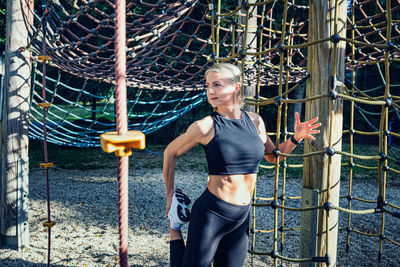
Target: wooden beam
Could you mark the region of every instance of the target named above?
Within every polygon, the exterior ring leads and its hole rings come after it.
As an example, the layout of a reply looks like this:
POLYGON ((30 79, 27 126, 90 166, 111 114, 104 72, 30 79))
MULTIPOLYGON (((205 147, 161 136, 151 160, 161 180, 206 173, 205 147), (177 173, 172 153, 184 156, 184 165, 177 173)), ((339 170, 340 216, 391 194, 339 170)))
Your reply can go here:
MULTIPOLYGON (((329 41, 308 47, 308 64, 307 69, 311 76, 306 85, 306 97, 321 95, 326 95, 332 90, 330 85, 332 74, 336 72, 339 81, 344 81, 345 42, 338 42, 336 52, 333 42, 329 41)), ((308 157, 304 159, 303 182, 303 188, 319 190, 319 205, 323 205, 327 202, 331 202, 334 206, 339 206, 340 173, 341 155, 335 154, 331 158, 327 155, 308 157), (328 183, 330 188, 328 193, 328 183)), ((329 146, 329 136, 331 135, 331 146, 336 150, 341 150, 341 143, 343 116, 343 100, 338 98, 333 101, 327 97, 322 99, 306 103, 306 121, 317 116, 322 123, 321 132, 315 141, 306 140, 304 153, 323 150, 329 146), (333 113, 329 112, 332 104, 334 108, 333 113)), ((344 37, 346 33, 346 23, 347 1, 337 1, 337 29, 335 25, 335 1, 317 0, 309 0, 309 25, 308 42, 330 37, 336 33, 335 29, 340 36, 344 37)), ((325 209, 318 212, 317 235, 316 255, 300 255, 300 257, 323 257, 327 254, 330 258, 330 266, 336 266, 338 219, 338 211, 334 210, 329 211, 329 218, 325 209), (328 222, 329 228, 329 244, 326 243, 326 226, 328 222)), ((310 225, 301 225, 301 232, 305 230, 310 225)), ((300 240, 302 246, 307 246, 307 242, 300 240)), ((307 251, 307 248, 301 248, 300 251, 307 251)), ((301 264, 301 266, 313 266, 306 264, 301 264)), ((337 92, 341 92, 341 88, 337 88, 337 92)), ((326 266, 324 262, 319 266, 326 266)), ((301 216, 307 215, 303 212, 301 216)))
POLYGON ((22 51, 20 47, 26 47, 28 43, 28 34, 27 27, 33 20, 32 12, 28 10, 28 3, 33 10, 33 1, 7 0, 7 19, 5 60, 4 99, 2 106, 3 110, 1 128, 2 141, 1 146, 1 200, 0 225, 1 247, 5 246, 19 249, 29 244, 29 230, 27 214, 28 186, 29 182, 28 167, 29 160, 28 153, 28 131, 30 80, 31 69, 30 58, 30 53, 27 51, 22 51), (29 17, 24 19, 23 13, 29 17))

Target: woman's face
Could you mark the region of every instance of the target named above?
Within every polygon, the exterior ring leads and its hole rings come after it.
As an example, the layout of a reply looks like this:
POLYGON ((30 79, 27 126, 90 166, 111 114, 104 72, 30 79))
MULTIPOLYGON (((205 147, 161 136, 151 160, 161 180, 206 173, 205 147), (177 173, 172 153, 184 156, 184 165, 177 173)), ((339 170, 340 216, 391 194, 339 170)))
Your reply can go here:
POLYGON ((207 92, 208 102, 213 106, 211 107, 216 107, 224 105, 233 105, 238 102, 238 92, 240 88, 240 84, 234 84, 227 78, 223 75, 217 72, 212 71, 207 74, 206 78, 207 92))

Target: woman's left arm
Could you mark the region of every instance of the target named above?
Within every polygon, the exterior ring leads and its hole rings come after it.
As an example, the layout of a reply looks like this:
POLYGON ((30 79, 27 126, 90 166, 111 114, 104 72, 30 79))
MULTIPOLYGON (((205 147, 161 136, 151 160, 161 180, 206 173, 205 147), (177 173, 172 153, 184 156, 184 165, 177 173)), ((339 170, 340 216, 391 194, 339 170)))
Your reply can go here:
MULTIPOLYGON (((321 125, 321 123, 316 123, 318 120, 318 116, 309 121, 304 122, 300 122, 300 116, 296 111, 295 115, 296 121, 295 120, 294 135, 288 138, 284 143, 279 144, 278 149, 281 153, 290 154, 300 141, 304 139, 308 138, 312 140, 316 140, 313 134, 317 134, 321 131, 315 129, 321 125), (294 140, 290 139, 294 138, 294 140)), ((276 163, 276 158, 271 154, 276 148, 272 141, 266 134, 266 132, 264 124, 260 116, 262 126, 264 133, 260 133, 265 136, 264 138, 266 139, 264 143, 265 149, 265 154, 266 152, 265 158, 268 162, 272 163, 276 163)), ((278 158, 281 160, 285 157, 281 156, 278 158)))

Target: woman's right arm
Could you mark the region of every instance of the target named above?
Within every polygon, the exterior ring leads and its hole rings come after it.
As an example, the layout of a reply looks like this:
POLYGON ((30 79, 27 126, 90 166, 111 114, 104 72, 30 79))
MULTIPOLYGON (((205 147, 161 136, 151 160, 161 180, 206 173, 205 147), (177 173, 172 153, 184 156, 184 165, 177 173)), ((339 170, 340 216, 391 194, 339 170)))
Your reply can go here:
POLYGON ((172 197, 174 193, 174 180, 175 172, 176 158, 189 150, 195 146, 199 143, 203 143, 203 140, 207 131, 204 131, 205 126, 204 119, 200 121, 197 121, 190 125, 186 132, 181 135, 172 141, 167 147, 164 152, 163 174, 166 188, 167 205, 166 210, 166 216, 167 216, 172 201, 172 197))

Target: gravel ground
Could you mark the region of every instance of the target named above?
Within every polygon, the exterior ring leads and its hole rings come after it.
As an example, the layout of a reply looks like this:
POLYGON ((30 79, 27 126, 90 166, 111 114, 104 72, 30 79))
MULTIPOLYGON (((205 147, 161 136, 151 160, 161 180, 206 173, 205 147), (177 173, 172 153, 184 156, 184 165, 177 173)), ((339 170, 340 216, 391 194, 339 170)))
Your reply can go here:
MULTIPOLYGON (((92 171, 77 171, 56 169, 51 169, 51 203, 52 219, 58 223, 52 230, 51 266, 118 266, 118 254, 117 193, 116 170, 106 169, 92 171)), ((168 224, 163 215, 165 206, 164 187, 161 169, 131 170, 129 185, 130 198, 129 231, 129 266, 168 266, 169 249, 168 240, 168 224)), ((30 170, 30 181, 29 219, 30 227, 30 247, 20 251, 0 249, 0 266, 47 266, 47 231, 42 225, 47 217, 44 170, 30 170)), ((337 266, 400 266, 400 247, 394 245, 386 240, 384 241, 382 261, 378 264, 379 238, 362 236, 355 233, 351 234, 350 254, 346 253, 346 232, 340 231, 339 237, 337 266)), ((191 169, 190 172, 177 171, 177 184, 193 199, 197 198, 205 188, 207 173, 191 169)), ((381 226, 381 215, 352 215, 352 227, 368 233, 379 233, 381 226)), ((361 182, 356 180, 353 186, 353 195, 366 199, 375 200, 377 195, 377 179, 369 178, 361 182)), ((282 255, 296 258, 298 251, 298 231, 291 231, 286 234, 282 255)), ((385 236, 399 242, 400 230, 400 219, 387 215, 385 219, 385 236)), ((271 229, 273 223, 272 208, 257 208, 257 227, 263 229, 271 229)), ((387 188, 387 201, 399 205, 400 181, 388 179, 387 188)), ((257 189, 258 195, 272 196, 273 180, 266 177, 260 177, 257 189)), ((272 251, 272 234, 261 234, 256 237, 256 250, 272 251)), ((267 256, 248 256, 245 266, 273 266, 271 258, 267 256)), ((286 194, 292 196, 301 194, 301 179, 289 179, 287 183, 286 194)), ((296 227, 299 223, 299 214, 294 212, 285 212, 285 219, 287 227, 296 227)), ((371 208, 370 204, 366 204, 354 201, 353 209, 371 208)), ((347 215, 341 212, 339 227, 346 227, 347 215)), ((342 195, 348 190, 348 181, 341 181, 342 195)), ((292 202, 286 201, 287 206, 300 206, 299 201, 294 200, 292 202)), ((280 266, 294 266, 296 264, 278 261, 280 266)), ((347 202, 343 200, 340 206, 345 207, 347 202)))

